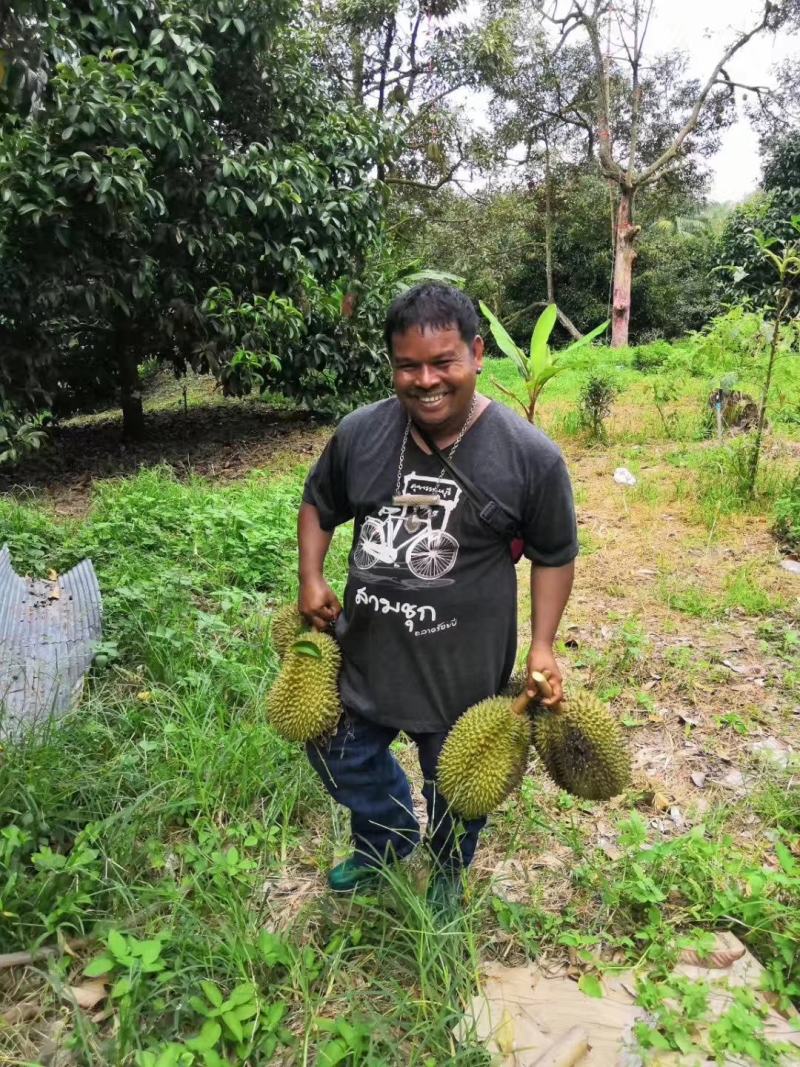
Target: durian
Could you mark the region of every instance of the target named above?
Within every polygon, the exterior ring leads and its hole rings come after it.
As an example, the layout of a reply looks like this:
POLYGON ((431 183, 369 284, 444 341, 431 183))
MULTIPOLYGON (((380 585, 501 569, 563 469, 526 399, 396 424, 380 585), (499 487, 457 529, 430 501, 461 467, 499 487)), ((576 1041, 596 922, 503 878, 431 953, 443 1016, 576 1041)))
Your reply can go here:
POLYGON ((337 643, 330 635, 311 630, 295 639, 286 649, 281 667, 269 694, 267 707, 269 723, 287 740, 306 742, 325 735, 335 728, 341 713, 340 700, 337 685, 341 656, 337 643))
MULTIPOLYGON (((582 693, 555 709, 538 706, 532 710, 533 744, 546 769, 557 785, 576 796, 592 800, 607 800, 624 791, 630 783, 631 770, 630 757, 620 726, 601 702, 589 693, 582 693)), ((545 696, 549 687, 541 675, 533 674, 545 696)))
POLYGON ((289 646, 297 637, 309 630, 308 625, 295 604, 287 604, 276 609, 272 616, 271 630, 272 644, 280 658, 284 657, 289 646))
POLYGON ((469 708, 456 722, 444 743, 438 762, 437 787, 453 810, 466 819, 482 817, 495 809, 517 786, 525 773, 531 741, 531 724, 524 711, 529 699, 524 695, 515 703, 503 697, 488 698, 469 708))

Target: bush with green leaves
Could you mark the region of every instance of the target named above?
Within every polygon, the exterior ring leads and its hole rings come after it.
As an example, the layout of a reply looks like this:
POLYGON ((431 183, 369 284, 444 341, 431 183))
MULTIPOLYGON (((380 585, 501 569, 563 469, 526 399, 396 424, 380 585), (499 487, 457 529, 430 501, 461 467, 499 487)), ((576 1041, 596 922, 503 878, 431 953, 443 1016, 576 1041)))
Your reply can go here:
POLYGON ((653 378, 649 384, 653 402, 667 437, 674 438, 677 434, 679 417, 676 405, 680 395, 680 391, 677 376, 664 374, 653 378))
POLYGON ((243 6, 230 0, 164 0, 126 5, 93 1, 77 6, 57 0, 27 27, 43 59, 36 107, 27 107, 18 78, 0 79, 0 346, 3 350, 0 389, 32 406, 43 407, 58 393, 61 403, 121 394, 127 432, 143 432, 138 366, 146 357, 214 373, 230 394, 261 386, 296 396, 336 397, 371 386, 381 359, 371 346, 351 344, 363 325, 358 307, 345 324, 322 297, 362 267, 379 233, 383 196, 370 175, 387 143, 379 125, 322 77, 313 60, 315 40, 294 0, 260 0, 243 6))
MULTIPOLYGON (((774 275, 769 264, 760 253, 755 238, 756 231, 761 231, 767 238, 785 242, 797 238, 791 220, 800 213, 800 141, 795 130, 772 145, 765 162, 763 191, 756 194, 731 214, 723 231, 716 259, 720 290, 724 300, 731 302, 752 301, 757 306, 771 305, 774 286, 774 275)), ((800 305, 800 278, 794 278, 790 286, 792 297, 790 312, 800 305)))
POLYGON ((47 425, 51 417, 49 412, 41 412, 28 414, 7 406, 0 405, 0 464, 14 464, 31 452, 39 449, 47 437, 47 425))
POLYGON ((673 357, 673 347, 665 341, 657 341, 636 346, 631 349, 631 357, 632 366, 637 370, 644 373, 658 370, 673 357))
POLYGON ((774 506, 772 530, 779 541, 791 552, 800 554, 800 475, 799 473, 786 489, 777 499, 774 506))
POLYGON ((582 424, 589 430, 591 438, 603 442, 607 437, 604 422, 609 415, 614 402, 620 391, 618 383, 607 373, 596 371, 589 376, 580 389, 579 404, 582 424))

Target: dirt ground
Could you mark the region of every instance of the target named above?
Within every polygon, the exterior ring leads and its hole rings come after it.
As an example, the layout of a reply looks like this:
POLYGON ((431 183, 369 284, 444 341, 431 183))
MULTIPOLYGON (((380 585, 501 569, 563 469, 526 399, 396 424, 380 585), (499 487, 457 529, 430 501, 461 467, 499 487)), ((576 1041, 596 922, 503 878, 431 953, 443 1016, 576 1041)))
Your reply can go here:
POLYGON ((308 414, 276 411, 257 401, 234 401, 190 408, 186 411, 171 409, 147 413, 147 438, 140 442, 127 442, 122 439, 117 417, 76 420, 54 429, 47 451, 34 454, 12 471, 0 470, 0 492, 46 500, 60 514, 81 516, 89 506, 93 481, 130 475, 140 469, 165 464, 181 476, 193 473, 224 482, 244 476, 253 469, 278 471, 311 460, 331 431, 308 414))

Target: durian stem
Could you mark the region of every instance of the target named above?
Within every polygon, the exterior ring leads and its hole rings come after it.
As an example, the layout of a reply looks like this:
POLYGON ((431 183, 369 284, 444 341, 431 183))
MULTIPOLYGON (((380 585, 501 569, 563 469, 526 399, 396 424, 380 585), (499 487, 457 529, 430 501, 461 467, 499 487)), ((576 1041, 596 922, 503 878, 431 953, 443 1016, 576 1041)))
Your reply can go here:
POLYGON ((511 708, 512 712, 519 717, 524 717, 531 699, 525 690, 512 702, 511 708))
MULTIPOLYGON (((532 671, 530 677, 536 684, 539 691, 540 698, 546 699, 552 696, 553 690, 549 681, 545 675, 537 671, 532 671)), ((561 707, 560 703, 550 706, 550 710, 557 712, 561 707)))

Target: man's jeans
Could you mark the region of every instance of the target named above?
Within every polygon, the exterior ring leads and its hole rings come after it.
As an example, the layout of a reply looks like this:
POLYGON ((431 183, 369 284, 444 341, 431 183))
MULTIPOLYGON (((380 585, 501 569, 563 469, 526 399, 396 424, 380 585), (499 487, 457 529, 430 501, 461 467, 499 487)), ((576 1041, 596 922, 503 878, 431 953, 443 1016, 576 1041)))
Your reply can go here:
MULTIPOLYGON (((345 709, 335 733, 323 742, 307 744, 308 757, 331 796, 351 811, 351 826, 356 856, 367 865, 379 863, 393 855, 399 858, 409 854, 420 841, 420 827, 414 815, 409 780, 388 748, 400 730, 377 725, 345 709)), ((468 865, 473 858, 479 833, 487 819, 462 821, 452 817, 442 796, 437 794, 435 780, 438 757, 447 733, 408 733, 416 744, 424 782, 422 790, 428 813, 427 842, 434 858, 442 869, 454 872, 468 865)))

